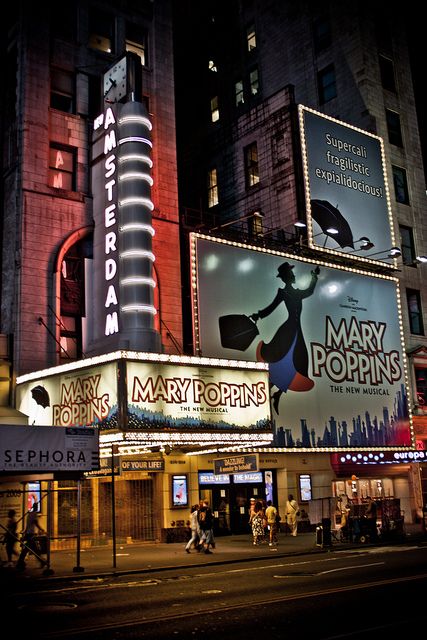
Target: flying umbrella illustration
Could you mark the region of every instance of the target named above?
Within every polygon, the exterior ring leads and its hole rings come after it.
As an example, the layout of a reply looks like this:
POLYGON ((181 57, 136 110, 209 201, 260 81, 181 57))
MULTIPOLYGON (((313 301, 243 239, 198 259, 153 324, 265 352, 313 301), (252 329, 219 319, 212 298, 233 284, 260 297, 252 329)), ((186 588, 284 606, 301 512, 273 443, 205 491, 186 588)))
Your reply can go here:
POLYGON ((45 408, 50 405, 50 400, 49 395, 46 389, 42 385, 38 385, 30 390, 35 402, 45 408))
POLYGON ((330 201, 313 199, 311 202, 311 213, 312 217, 320 226, 324 234, 329 235, 327 230, 333 227, 339 232, 333 235, 334 240, 339 244, 341 248, 348 247, 354 249, 354 242, 352 232, 348 223, 338 208, 328 202, 330 201))

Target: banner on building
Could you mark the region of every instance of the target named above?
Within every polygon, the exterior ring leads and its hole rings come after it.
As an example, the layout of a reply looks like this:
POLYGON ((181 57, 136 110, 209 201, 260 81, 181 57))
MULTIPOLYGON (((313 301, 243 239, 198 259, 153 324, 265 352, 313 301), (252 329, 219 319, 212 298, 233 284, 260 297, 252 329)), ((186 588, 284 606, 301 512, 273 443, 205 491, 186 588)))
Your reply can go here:
POLYGON ((394 244, 391 208, 389 200, 383 143, 382 138, 300 105, 299 109, 301 140, 303 156, 309 243, 311 247, 341 253, 350 253, 354 257, 391 262, 390 251, 394 244), (332 227, 336 232, 329 232, 332 227))
POLYGON ((88 471, 99 468, 99 441, 98 430, 94 428, 66 428, 47 426, 0 425, 0 471, 17 472, 39 471, 88 471))
MULTIPOLYGON (((211 357, 241 359, 268 362, 272 412, 276 445, 294 449, 414 447, 412 421, 407 400, 405 351, 403 343, 397 279, 324 263, 320 261, 248 248, 194 234, 192 238, 192 256, 197 274, 197 287, 193 292, 197 347, 211 357), (230 341, 231 327, 224 335, 222 318, 247 317, 257 327, 248 345, 230 341)), ((236 331, 240 331, 239 320, 236 331)))
POLYGON ((127 364, 128 394, 128 430, 153 429, 199 430, 214 431, 220 430, 227 431, 271 431, 268 383, 268 372, 264 370, 257 370, 171 364, 156 362, 129 362, 127 364))
POLYGON ((117 393, 117 363, 108 363, 85 368, 75 368, 51 375, 44 375, 40 371, 40 377, 17 385, 17 409, 28 416, 28 420, 31 425, 78 426, 95 426, 107 429, 117 428, 117 414, 118 410, 117 393))

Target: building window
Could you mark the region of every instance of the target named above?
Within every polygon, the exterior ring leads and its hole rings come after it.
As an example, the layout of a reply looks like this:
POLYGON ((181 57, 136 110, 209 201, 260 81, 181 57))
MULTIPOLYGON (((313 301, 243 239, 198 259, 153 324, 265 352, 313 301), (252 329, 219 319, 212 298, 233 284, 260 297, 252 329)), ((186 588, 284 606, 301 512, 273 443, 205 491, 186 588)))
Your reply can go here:
POLYGON ((401 225, 399 226, 400 240, 400 244, 402 260, 404 264, 408 265, 415 266, 415 259, 416 259, 414 243, 413 234, 412 228, 401 225))
POLYGON ((323 15, 314 21, 313 26, 313 32, 314 48, 316 53, 318 53, 329 47, 331 44, 332 39, 331 34, 331 27, 330 23, 329 16, 323 15))
POLYGON ((219 119, 219 111, 218 100, 218 96, 213 96, 215 97, 211 98, 210 104, 211 116, 211 121, 216 123, 219 119))
POLYGON ((263 215, 260 211, 255 211, 252 216, 249 217, 247 222, 249 235, 252 237, 257 237, 261 235, 263 231, 263 215))
POLYGON ((213 207, 217 205, 219 201, 218 196, 218 192, 217 171, 215 167, 208 172, 208 206, 209 208, 213 207))
POLYGON ((82 354, 80 324, 80 319, 76 317, 62 315, 60 319, 60 358, 62 362, 78 359, 82 354))
POLYGON ((400 167, 392 166, 394 187, 395 191, 395 197, 397 202, 403 204, 409 205, 409 194, 407 180, 406 170, 400 167))
POLYGON ((417 402, 418 406, 427 407, 427 369, 417 368, 416 367, 415 371, 417 402))
POLYGON ((64 70, 55 68, 51 68, 50 75, 50 107, 68 113, 74 113, 75 95, 75 80, 73 74, 64 70))
POLYGON ((402 147, 403 145, 400 121, 400 117, 397 112, 386 109, 386 118, 388 133, 388 138, 390 143, 397 146, 402 147))
POLYGON ((88 77, 88 115, 89 119, 94 120, 103 110, 103 96, 101 95, 101 91, 99 77, 90 75, 88 77))
POLYGON ((406 291, 407 296, 407 300, 409 319, 410 328, 411 334, 418 335, 424 335, 420 293, 418 290, 408 289, 406 291))
POLYGON ((259 91, 259 75, 258 68, 254 68, 251 72, 250 70, 249 78, 250 82, 250 92, 252 96, 258 95, 259 91))
POLYGON ((115 33, 115 21, 113 15, 98 9, 91 8, 89 16, 89 38, 88 43, 91 48, 108 53, 114 53, 115 47, 115 41, 114 37, 115 33))
POLYGON ((75 150, 68 147, 68 148, 52 144, 50 147, 49 174, 48 182, 49 186, 58 189, 62 189, 70 191, 75 191, 76 187, 75 172, 75 168, 76 164, 75 159, 75 150))
POLYGON ((240 80, 235 83, 235 102, 236 106, 240 106, 239 105, 244 103, 244 92, 243 81, 240 80))
POLYGON ((126 51, 132 52, 138 55, 141 61, 141 66, 147 66, 147 32, 141 27, 133 23, 126 22, 126 36, 125 47, 126 51))
POLYGON ((273 165, 277 166, 286 162, 290 159, 291 153, 291 144, 290 135, 282 131, 282 132, 276 132, 272 138, 271 148, 272 150, 272 157, 273 165))
POLYGON ((394 64, 392 60, 384 56, 380 55, 379 60, 380 72, 382 87, 387 90, 396 93, 396 89, 394 68, 394 64))
POLYGON ((247 48, 248 52, 249 52, 253 51, 256 47, 257 46, 256 39, 256 35, 255 26, 256 25, 252 24, 247 28, 246 37, 247 35, 247 48))
POLYGON ((62 2, 60 8, 51 12, 50 16, 51 26, 51 35, 55 38, 71 42, 76 42, 77 24, 77 6, 75 2, 62 2))
POLYGON ((258 158, 257 143, 253 143, 244 149, 245 169, 245 173, 246 187, 249 188, 259 183, 260 180, 259 175, 259 169, 258 158))
POLYGON ((336 83, 335 72, 333 63, 324 69, 318 72, 317 76, 318 80, 319 103, 323 104, 329 101, 337 96, 336 83))

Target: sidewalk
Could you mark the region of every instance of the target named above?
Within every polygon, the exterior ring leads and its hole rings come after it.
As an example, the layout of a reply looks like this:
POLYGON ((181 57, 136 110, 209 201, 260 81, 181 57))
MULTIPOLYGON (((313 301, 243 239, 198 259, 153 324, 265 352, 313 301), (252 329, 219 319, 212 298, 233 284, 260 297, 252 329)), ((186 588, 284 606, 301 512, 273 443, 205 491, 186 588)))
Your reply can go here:
MULTIPOLYGON (((295 537, 281 533, 278 545, 271 547, 266 543, 254 547, 251 534, 216 537, 216 547, 210 555, 199 553, 192 549, 190 554, 185 553, 185 543, 145 543, 117 544, 114 564, 113 549, 112 544, 81 550, 79 562, 75 551, 54 551, 51 555, 49 569, 41 569, 35 557, 27 556, 26 570, 19 572, 12 567, 2 566, 0 570, 0 578, 3 583, 25 582, 46 580, 50 582, 56 579, 85 579, 104 578, 108 576, 159 571, 177 568, 185 569, 189 567, 211 565, 259 559, 267 559, 302 554, 320 553, 375 546, 369 543, 334 542, 331 546, 317 546, 315 532, 299 534, 295 537)), ((427 538, 419 525, 408 525, 405 529, 405 539, 379 540, 375 545, 427 542, 427 538)))

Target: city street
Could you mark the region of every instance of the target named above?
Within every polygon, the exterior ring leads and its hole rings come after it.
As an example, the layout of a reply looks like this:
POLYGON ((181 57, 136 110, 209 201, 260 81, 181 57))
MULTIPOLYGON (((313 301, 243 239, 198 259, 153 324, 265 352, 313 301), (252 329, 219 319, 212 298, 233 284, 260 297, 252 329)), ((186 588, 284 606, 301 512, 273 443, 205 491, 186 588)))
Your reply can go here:
POLYGON ((170 569, 139 574, 96 577, 40 583, 37 590, 21 585, 20 592, 8 597, 9 615, 36 638, 169 638, 173 637, 218 638, 254 638, 261 634, 273 638, 282 638, 291 632, 298 633, 300 638, 345 638, 374 638, 383 633, 395 634, 404 627, 415 627, 424 619, 423 604, 427 578, 427 545, 408 542, 402 545, 336 550, 332 553, 297 555, 290 557, 269 557, 243 562, 170 569))

